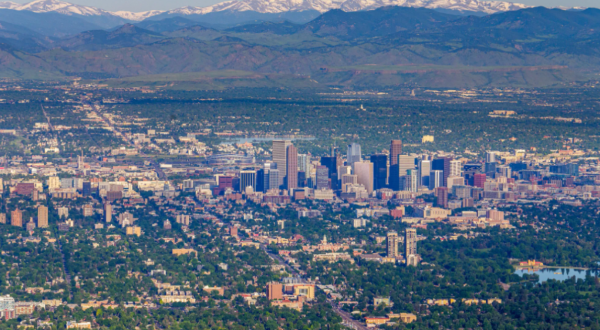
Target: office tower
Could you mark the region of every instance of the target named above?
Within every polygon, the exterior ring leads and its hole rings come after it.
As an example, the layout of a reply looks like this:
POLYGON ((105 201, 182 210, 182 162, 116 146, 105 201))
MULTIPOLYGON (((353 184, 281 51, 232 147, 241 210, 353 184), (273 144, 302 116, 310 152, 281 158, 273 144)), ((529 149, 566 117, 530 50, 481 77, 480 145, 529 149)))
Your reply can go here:
POLYGON ((301 172, 310 173, 311 164, 310 163, 310 156, 307 154, 298 154, 298 170, 301 172))
POLYGON ((416 169, 415 168, 415 157, 406 155, 400 155, 398 158, 399 172, 399 176, 403 176, 407 175, 409 169, 410 170, 416 169))
POLYGON ((418 183, 419 187, 423 186, 428 187, 429 185, 429 181, 431 169, 431 162, 428 160, 419 159, 418 164, 418 178, 419 182, 418 183))
POLYGON ((273 162, 277 164, 277 168, 280 171, 278 179, 279 179, 279 186, 283 185, 285 176, 287 175, 287 149, 292 143, 288 140, 273 140, 272 150, 272 158, 273 162))
POLYGON ((430 190, 434 190, 435 188, 442 187, 443 185, 443 171, 439 170, 433 170, 430 172, 429 181, 429 188, 430 190))
POLYGON ((403 181, 402 190, 404 191, 417 192, 418 190, 418 179, 417 170, 411 169, 413 170, 407 170, 407 175, 401 177, 402 181, 403 181))
POLYGON ((83 187, 82 192, 83 196, 88 197, 86 196, 91 196, 91 182, 83 182, 83 187))
POLYGON ((504 177, 509 178, 512 176, 512 171, 510 167, 508 166, 499 166, 496 168, 498 173, 500 173, 500 175, 504 177))
POLYGON ((269 184, 267 190, 272 189, 279 189, 280 185, 280 181, 279 177, 281 176, 279 169, 270 169, 268 174, 269 184))
POLYGON ((356 162, 361 161, 362 157, 361 151, 361 147, 360 145, 356 143, 351 143, 353 144, 348 145, 347 154, 347 165, 351 166, 354 170, 353 164, 356 162))
POLYGON ((298 157, 297 148, 290 144, 287 149, 287 159, 286 164, 287 168, 286 187, 289 190, 293 189, 298 187, 298 157))
POLYGON ((354 172, 357 177, 357 183, 363 185, 369 194, 373 192, 374 186, 374 180, 373 182, 374 177, 373 172, 374 168, 373 164, 369 161, 359 161, 354 163, 354 172))
POLYGON ((316 176, 316 187, 317 189, 321 189, 325 188, 328 189, 330 188, 329 183, 329 175, 328 168, 325 166, 321 165, 317 167, 316 176))
POLYGON ((342 180, 342 177, 347 174, 352 174, 352 170, 350 166, 346 166, 342 165, 343 166, 338 166, 338 171, 337 169, 338 176, 338 180, 342 180))
POLYGON ((337 163, 337 159, 338 158, 334 157, 324 156, 326 157, 321 157, 321 165, 327 167, 329 172, 329 178, 331 179, 331 183, 332 189, 337 189, 339 188, 337 184, 338 179, 337 168, 338 164, 337 163))
POLYGON ((485 155, 485 162, 488 163, 492 163, 496 162, 495 153, 492 151, 487 151, 485 155))
POLYGON ((257 187, 256 182, 257 178, 257 174, 256 171, 252 170, 244 170, 240 171, 240 192, 244 193, 248 187, 251 187, 253 192, 256 192, 257 187))
POLYGON ((256 182, 256 191, 259 192, 265 192, 265 182, 267 182, 268 178, 265 178, 265 175, 269 176, 264 172, 269 171, 262 168, 257 171, 256 182))
POLYGON ((110 223, 112 220, 112 212, 113 214, 112 205, 109 203, 105 203, 104 212, 105 210, 105 221, 106 223, 110 223))
POLYGON ((348 174, 344 174, 341 179, 342 187, 344 187, 344 185, 353 184, 358 184, 358 180, 357 175, 348 174))
POLYGON ((23 226, 22 221, 22 213, 18 208, 11 212, 11 225, 21 227, 23 226))
POLYGON ((74 179, 72 178, 63 178, 61 179, 60 180, 61 184, 61 188, 65 189, 69 188, 73 188, 75 187, 74 183, 74 179))
POLYGON ((438 207, 447 208, 448 208, 448 188, 444 187, 438 187, 437 190, 437 203, 438 207))
MULTIPOLYGON (((182 182, 182 186, 183 190, 193 190, 194 188, 194 181, 190 179, 187 179, 182 182)), ((85 181, 84 183, 84 190, 85 188, 85 181)))
POLYGON ((391 231, 387 233, 387 257, 394 258, 398 257, 398 235, 396 231, 391 231))
POLYGON ((85 167, 85 163, 83 154, 83 150, 81 156, 78 156, 77 161, 78 161, 78 165, 77 166, 79 170, 83 170, 85 167))
POLYGON ((450 175, 450 161, 453 159, 449 157, 444 157, 442 158, 434 159, 432 162, 432 170, 439 170, 443 171, 443 186, 447 186, 447 179, 450 175))
POLYGON ((51 190, 55 190, 61 188, 61 181, 58 176, 57 178, 56 176, 54 177, 49 177, 48 180, 48 189, 51 190))
POLYGON ((302 171, 298 171, 298 186, 299 188, 303 188, 306 187, 306 173, 302 171))
POLYGON ((474 182, 473 186, 475 187, 484 188, 484 185, 486 181, 486 174, 484 173, 478 173, 474 174, 474 182))
POLYGON ((46 206, 40 205, 38 208, 38 225, 36 225, 40 228, 44 228, 48 227, 48 209, 46 206))
POLYGON ((267 284, 267 296, 268 300, 282 300, 283 298, 283 286, 281 283, 275 282, 270 282, 268 283, 267 284))
POLYGON ((407 228, 405 232, 405 250, 406 266, 417 266, 419 262, 419 257, 417 253, 417 235, 416 228, 407 228))
POLYGON ((471 187, 462 185, 463 186, 457 185, 456 185, 452 187, 452 194, 457 197, 461 199, 471 198, 471 187))
POLYGON ((493 178, 496 171, 497 163, 495 162, 486 162, 484 166, 484 170, 485 174, 493 178))
POLYGON ((462 164, 460 160, 451 160, 450 163, 450 175, 448 176, 452 176, 456 177, 461 176, 462 164))
POLYGON ((382 189, 386 186, 387 178, 387 155, 381 154, 377 154, 375 155, 371 155, 370 160, 373 165, 373 185, 374 190, 382 189))
POLYGON ((402 152, 402 144, 401 140, 393 140, 391 141, 390 150, 390 156, 389 163, 390 161, 390 166, 398 164, 398 157, 402 152))

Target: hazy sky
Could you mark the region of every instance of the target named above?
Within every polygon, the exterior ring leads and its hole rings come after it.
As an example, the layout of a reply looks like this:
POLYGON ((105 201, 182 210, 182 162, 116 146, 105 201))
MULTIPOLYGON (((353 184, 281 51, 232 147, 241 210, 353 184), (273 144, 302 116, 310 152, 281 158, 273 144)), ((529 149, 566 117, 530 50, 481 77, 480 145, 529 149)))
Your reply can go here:
MULTIPOLYGON (((167 1, 163 0, 62 0, 68 2, 96 7, 111 11, 123 10, 132 11, 144 11, 154 9, 163 10, 167 10, 185 6, 208 6, 225 0, 171 0, 167 1)), ((600 7, 600 0, 514 0, 510 2, 522 3, 527 5, 552 7, 561 6, 566 6, 571 7, 575 6, 582 7, 600 7)), ((11 0, 20 3, 26 3, 32 0, 11 0)))

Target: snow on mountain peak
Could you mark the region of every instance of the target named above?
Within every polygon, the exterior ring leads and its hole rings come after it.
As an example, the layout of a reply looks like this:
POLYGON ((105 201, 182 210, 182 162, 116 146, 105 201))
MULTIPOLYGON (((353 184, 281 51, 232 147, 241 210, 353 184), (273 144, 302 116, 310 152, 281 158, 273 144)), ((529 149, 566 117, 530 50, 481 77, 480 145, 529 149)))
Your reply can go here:
POLYGON ((22 5, 12 2, 0 2, 0 9, 26 10, 36 12, 56 12, 68 15, 74 14, 87 16, 106 15, 111 15, 134 21, 141 21, 147 18, 164 13, 175 15, 183 15, 204 14, 223 11, 254 11, 262 13, 278 13, 292 11, 316 10, 322 13, 334 9, 341 9, 345 11, 351 11, 370 10, 385 6, 421 7, 432 9, 445 9, 461 11, 483 12, 488 14, 521 9, 530 7, 522 4, 500 1, 464 0, 229 0, 206 7, 195 7, 189 6, 167 11, 153 10, 141 12, 120 11, 110 12, 93 7, 77 5, 57 0, 36 0, 22 5))
POLYGON ((0 2, 0 9, 13 9, 17 7, 22 6, 20 4, 8 1, 4 2, 0 2))
POLYGON ((134 21, 141 21, 149 17, 151 17, 162 13, 165 11, 157 10, 152 10, 148 11, 140 12, 120 11, 112 12, 110 13, 114 15, 122 18, 134 21))

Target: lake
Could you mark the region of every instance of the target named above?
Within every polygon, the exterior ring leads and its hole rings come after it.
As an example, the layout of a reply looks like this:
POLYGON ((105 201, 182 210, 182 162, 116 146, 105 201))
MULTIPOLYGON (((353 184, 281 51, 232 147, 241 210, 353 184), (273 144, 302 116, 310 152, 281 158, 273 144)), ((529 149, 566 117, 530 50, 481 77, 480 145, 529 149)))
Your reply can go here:
POLYGON ((585 279, 587 275, 594 276, 598 274, 598 271, 584 270, 579 270, 564 268, 548 268, 544 269, 535 270, 527 269, 520 269, 515 271, 515 275, 516 274, 522 277, 525 273, 531 275, 536 273, 539 277, 539 283, 542 283, 548 280, 552 279, 560 281, 563 281, 574 276, 578 279, 585 279))

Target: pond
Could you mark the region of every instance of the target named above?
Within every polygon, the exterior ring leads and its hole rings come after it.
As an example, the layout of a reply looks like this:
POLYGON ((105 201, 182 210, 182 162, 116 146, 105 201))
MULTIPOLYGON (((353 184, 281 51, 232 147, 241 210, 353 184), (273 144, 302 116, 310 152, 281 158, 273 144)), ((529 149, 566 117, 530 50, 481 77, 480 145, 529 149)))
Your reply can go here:
POLYGON ((535 274, 539 276, 539 283, 542 283, 546 281, 551 279, 561 281, 574 277, 578 279, 585 279, 587 275, 593 276, 598 275, 597 271, 590 270, 586 270, 563 268, 547 268, 543 269, 538 269, 534 270, 530 269, 519 269, 514 272, 521 277, 526 274, 532 275, 535 274))

